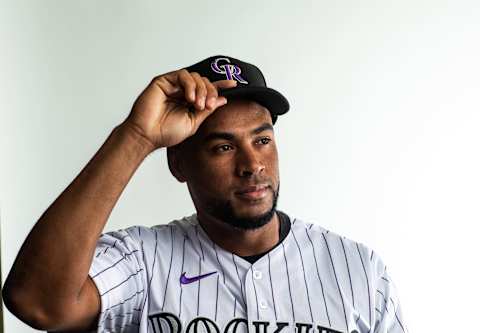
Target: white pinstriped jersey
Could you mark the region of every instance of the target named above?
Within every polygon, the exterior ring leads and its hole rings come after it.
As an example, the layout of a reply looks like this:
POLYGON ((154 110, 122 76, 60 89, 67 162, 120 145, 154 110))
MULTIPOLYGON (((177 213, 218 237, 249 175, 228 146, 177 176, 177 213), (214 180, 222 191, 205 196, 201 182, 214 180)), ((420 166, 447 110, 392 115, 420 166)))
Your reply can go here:
POLYGON ((136 226, 102 235, 98 243, 90 273, 101 295, 101 312, 97 332, 138 332, 171 333, 176 332, 275 333, 286 332, 309 333, 349 332, 406 332, 395 288, 380 257, 365 246, 328 231, 317 225, 293 219, 289 234, 282 242, 253 264, 219 247, 211 241, 198 223, 196 214, 170 223, 149 228, 136 226))

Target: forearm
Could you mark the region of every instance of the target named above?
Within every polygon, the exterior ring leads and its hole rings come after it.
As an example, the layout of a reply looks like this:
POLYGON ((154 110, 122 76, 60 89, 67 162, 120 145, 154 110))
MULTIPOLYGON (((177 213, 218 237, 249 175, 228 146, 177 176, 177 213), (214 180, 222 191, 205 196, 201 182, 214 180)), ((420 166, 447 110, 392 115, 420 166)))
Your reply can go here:
POLYGON ((122 124, 114 130, 99 150, 81 172, 44 213, 33 228, 24 243, 8 276, 4 289, 15 301, 33 303, 44 308, 54 304, 65 304, 77 297, 87 278, 97 241, 112 210, 120 195, 135 171, 144 159, 153 149, 150 143, 129 126, 122 124))

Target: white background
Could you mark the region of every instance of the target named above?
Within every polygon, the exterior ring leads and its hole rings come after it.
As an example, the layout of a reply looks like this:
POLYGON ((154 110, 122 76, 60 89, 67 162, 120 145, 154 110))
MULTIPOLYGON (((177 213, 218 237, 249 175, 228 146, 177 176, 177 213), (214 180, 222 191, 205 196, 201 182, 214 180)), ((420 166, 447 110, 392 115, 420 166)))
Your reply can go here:
MULTIPOLYGON (((291 102, 291 111, 279 120, 275 128, 279 147, 282 186, 279 208, 368 245, 382 255, 398 288, 409 332, 473 332, 478 310, 479 289, 477 232, 479 220, 480 181, 479 132, 480 118, 480 3, 476 1, 257 1, 104 1, 3 1, 0 11, 0 96, 2 268, 3 282, 25 237, 39 216, 85 165, 111 131, 127 115, 134 99, 154 75, 192 64, 211 55, 224 54, 257 64, 264 71, 268 84, 284 93, 291 102)), ((135 224, 154 225, 194 212, 186 188, 172 179, 166 166, 164 151, 156 151, 143 163, 123 194, 106 227, 107 231, 135 224)), ((5 332, 33 332, 5 311, 5 332)))

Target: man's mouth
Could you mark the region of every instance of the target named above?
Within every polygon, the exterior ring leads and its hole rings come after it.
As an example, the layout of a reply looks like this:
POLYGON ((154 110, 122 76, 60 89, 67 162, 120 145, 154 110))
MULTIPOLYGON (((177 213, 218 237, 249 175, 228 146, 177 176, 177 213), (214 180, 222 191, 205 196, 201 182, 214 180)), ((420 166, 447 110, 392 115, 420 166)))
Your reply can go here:
POLYGON ((257 184, 259 185, 255 185, 243 187, 236 191, 235 190, 235 195, 236 195, 241 198, 249 200, 258 200, 263 198, 267 195, 267 191, 269 186, 266 184, 257 184))

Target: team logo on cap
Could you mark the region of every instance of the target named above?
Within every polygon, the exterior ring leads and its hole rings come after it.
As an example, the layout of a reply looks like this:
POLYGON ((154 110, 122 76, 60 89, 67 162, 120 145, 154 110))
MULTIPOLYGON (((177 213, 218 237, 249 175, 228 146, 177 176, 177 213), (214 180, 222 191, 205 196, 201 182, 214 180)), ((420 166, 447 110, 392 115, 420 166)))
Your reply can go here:
POLYGON ((214 59, 216 60, 211 63, 211 67, 214 72, 221 74, 225 74, 228 80, 237 80, 235 81, 245 84, 249 84, 246 80, 241 77, 241 69, 238 65, 231 64, 230 59, 224 57, 214 59))

